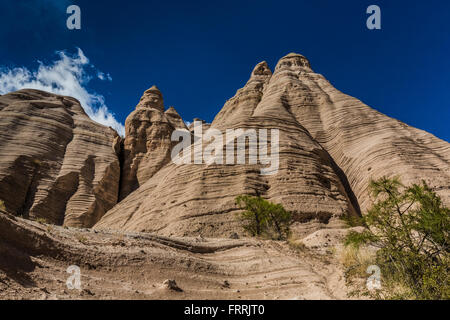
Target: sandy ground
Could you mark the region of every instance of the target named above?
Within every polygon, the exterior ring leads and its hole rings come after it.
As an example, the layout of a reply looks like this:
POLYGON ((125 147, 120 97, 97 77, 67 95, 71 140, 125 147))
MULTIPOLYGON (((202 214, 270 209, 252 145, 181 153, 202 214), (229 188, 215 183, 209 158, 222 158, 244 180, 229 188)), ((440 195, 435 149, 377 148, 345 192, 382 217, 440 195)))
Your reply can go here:
POLYGON ((167 238, 144 233, 124 233, 64 228, 16 218, 0 212, 0 299, 346 299, 348 289, 345 284, 343 272, 331 250, 296 249, 284 242, 242 239, 167 238), (70 265, 79 265, 81 272, 81 289, 69 290, 65 282, 72 275, 66 272, 70 265), (162 283, 168 279, 175 280, 181 291, 172 290, 162 283))

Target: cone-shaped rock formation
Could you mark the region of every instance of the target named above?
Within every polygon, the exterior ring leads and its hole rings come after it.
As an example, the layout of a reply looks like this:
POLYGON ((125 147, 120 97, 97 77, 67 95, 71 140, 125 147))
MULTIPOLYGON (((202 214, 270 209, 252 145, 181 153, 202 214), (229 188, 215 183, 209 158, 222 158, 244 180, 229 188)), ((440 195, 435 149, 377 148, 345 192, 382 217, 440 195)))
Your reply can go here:
POLYGON ((123 199, 153 176, 159 170, 170 161, 170 156, 173 145, 171 141, 171 135, 174 130, 178 128, 186 129, 184 122, 173 107, 164 112, 163 96, 157 87, 153 86, 145 92, 136 108, 127 118, 125 124, 125 128, 126 136, 123 143, 122 162, 123 161, 119 200, 123 199))

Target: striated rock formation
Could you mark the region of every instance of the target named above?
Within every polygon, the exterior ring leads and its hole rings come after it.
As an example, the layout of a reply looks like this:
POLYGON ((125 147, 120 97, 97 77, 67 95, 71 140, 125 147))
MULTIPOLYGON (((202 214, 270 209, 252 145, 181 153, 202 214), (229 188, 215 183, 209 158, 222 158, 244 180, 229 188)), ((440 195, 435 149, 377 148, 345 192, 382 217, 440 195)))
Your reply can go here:
POLYGON ((120 191, 120 199, 124 199, 129 194, 138 188, 154 175, 159 170, 170 161, 170 156, 173 145, 171 141, 171 134, 176 128, 186 129, 184 122, 173 107, 164 112, 164 107, 162 94, 155 85, 145 92, 135 110, 127 117, 125 125, 126 138, 124 139, 122 159, 123 163, 120 191))
POLYGON ((21 90, 0 97, 0 199, 4 201, 7 211, 30 218, 42 218, 54 224, 82 227, 91 227, 117 202, 120 168, 117 153, 120 138, 114 130, 103 126, 89 119, 77 100, 36 90, 21 90))
MULTIPOLYGON (((369 204, 367 186, 370 179, 382 176, 400 175, 405 183, 418 182, 423 178, 441 195, 446 203, 450 203, 450 145, 426 132, 413 128, 379 113, 357 100, 341 93, 330 85, 323 76, 314 73, 307 59, 301 55, 292 53, 279 60, 273 75, 265 61, 255 67, 247 84, 228 101, 210 126, 225 133, 226 129, 238 128, 269 129, 276 128, 280 130, 279 145, 280 164, 277 175, 261 175, 261 164, 251 165, 184 164, 179 166, 169 162, 158 170, 151 169, 151 178, 104 216, 95 228, 110 228, 137 231, 150 231, 165 235, 191 235, 218 236, 229 235, 240 230, 236 224, 233 213, 238 210, 234 201, 235 197, 242 194, 258 194, 274 202, 281 203, 295 215, 297 233, 309 234, 320 227, 330 227, 339 225, 339 217, 346 215, 357 215, 366 210, 369 204)), ((152 163, 159 166, 163 161, 157 160, 152 163)))
POLYGON ((237 294, 244 299, 345 299, 350 288, 339 260, 330 252, 342 249, 342 240, 349 231, 363 229, 342 227, 341 217, 362 215, 370 205, 367 188, 370 178, 399 175, 406 185, 424 179, 441 197, 446 205, 450 207, 450 144, 422 131, 379 113, 361 102, 338 91, 321 75, 314 73, 307 59, 299 54, 289 54, 278 61, 273 73, 265 62, 259 63, 253 70, 247 83, 227 102, 211 124, 198 119, 188 128, 172 106, 165 112, 162 93, 155 87, 148 89, 126 121, 126 138, 122 139, 115 131, 90 120, 77 100, 36 90, 21 90, 0 97, 0 199, 6 204, 6 211, 0 205, 0 298, 82 299, 235 299, 237 294), (240 211, 234 199, 242 194, 259 195, 293 212, 295 239, 290 243, 245 238, 234 214, 240 211), (245 164, 228 163, 227 150, 218 139, 211 140, 203 135, 208 128, 216 131, 235 152, 243 149, 233 143, 242 138, 249 149, 256 144, 248 130, 229 137, 229 129, 268 130, 269 153, 279 154, 279 162, 273 175, 262 174, 270 164, 258 162, 249 165, 249 150, 245 164), (175 129, 183 129, 191 141, 191 151, 182 153, 182 162, 171 162, 171 153, 177 143, 170 140, 175 129), (65 290, 68 265, 78 265, 83 271, 83 290, 65 290), (219 146, 225 164, 207 163, 196 164, 191 157, 209 151, 211 146, 219 146), (70 227, 55 226, 17 216, 34 219, 42 218, 51 223, 70 227), (203 124, 203 134, 198 129, 197 124, 203 124), (293 250, 296 245, 309 250, 293 250), (175 290, 175 280, 183 290, 175 290), (273 143, 279 140, 278 149, 273 143))
POLYGON ((242 194, 259 194, 272 201, 282 203, 289 210, 293 211, 296 220, 300 222, 315 221, 322 223, 336 222, 341 215, 358 215, 357 203, 351 203, 354 197, 345 180, 326 151, 318 143, 314 141, 302 125, 290 114, 278 93, 279 84, 275 83, 270 86, 271 73, 266 63, 262 63, 254 68, 249 82, 225 105, 210 127, 223 131, 228 128, 280 129, 280 166, 278 174, 270 176, 262 176, 260 170, 261 165, 215 165, 195 164, 177 165, 169 163, 137 190, 112 210, 97 224, 98 228, 116 228, 128 230, 157 231, 163 234, 191 235, 200 233, 206 236, 216 236, 239 231, 233 212, 238 210, 235 204, 235 198, 242 194), (255 110, 259 105, 260 109, 256 115, 255 110))
MULTIPOLYGON (((276 68, 270 83, 278 83, 283 98, 296 120, 304 126, 315 140, 327 150, 337 165, 345 174, 363 212, 367 210, 370 203, 367 190, 370 179, 385 176, 392 177, 399 174, 404 184, 418 183, 423 179, 440 195, 446 204, 450 206, 450 144, 424 131, 414 128, 380 113, 354 98, 344 94, 333 87, 322 75, 314 73, 303 56, 296 54, 291 54, 281 59, 276 68)), ((261 105, 254 111, 258 114, 261 105)))
MULTIPOLYGON (((242 232, 233 214, 239 211, 234 199, 241 194, 260 195, 269 200, 281 204, 294 215, 294 230, 304 236, 322 228, 340 227, 342 216, 353 216, 363 214, 371 203, 366 189, 371 178, 399 175, 406 185, 424 179, 450 206, 450 145, 428 133, 411 127, 376 111, 361 102, 338 91, 321 75, 314 73, 307 59, 301 55, 293 53, 281 58, 272 73, 266 62, 259 63, 253 70, 247 83, 227 102, 210 125, 196 118, 196 123, 203 123, 203 133, 210 128, 222 133, 227 144, 249 136, 244 130, 232 137, 227 136, 227 129, 268 130, 268 145, 277 140, 269 131, 279 129, 279 162, 277 174, 264 175, 261 169, 269 166, 261 163, 247 164, 200 164, 189 161, 179 165, 171 161, 171 152, 176 143, 170 140, 175 129, 187 130, 193 144, 197 143, 202 136, 192 125, 188 128, 174 108, 165 109, 161 92, 155 87, 148 89, 126 121, 126 136, 123 141, 114 131, 89 120, 76 100, 33 90, 24 90, 0 97, 0 196, 9 211, 28 217, 43 217, 53 223, 102 229, 155 232, 161 235, 227 237, 242 232), (115 206, 118 194, 121 202, 115 206)), ((203 152, 219 141, 204 139, 203 152)), ((193 146, 190 153, 182 154, 185 160, 200 151, 193 146)), ((255 142, 248 138, 247 148, 255 142)))

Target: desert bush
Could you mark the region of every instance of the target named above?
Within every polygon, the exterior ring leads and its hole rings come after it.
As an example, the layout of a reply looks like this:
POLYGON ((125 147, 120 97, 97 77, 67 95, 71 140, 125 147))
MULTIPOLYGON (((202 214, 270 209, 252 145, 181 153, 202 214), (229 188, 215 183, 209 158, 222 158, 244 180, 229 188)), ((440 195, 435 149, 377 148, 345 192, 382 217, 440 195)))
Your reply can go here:
POLYGON ((402 185, 398 178, 390 179, 384 177, 370 183, 369 187, 373 201, 373 205, 362 220, 367 228, 362 233, 350 232, 346 238, 345 245, 358 248, 362 245, 367 244, 378 248, 375 261, 382 271, 382 289, 376 293, 376 297, 392 299, 450 299, 449 274, 449 252, 450 210, 442 205, 441 200, 438 195, 429 188, 425 182, 407 187, 402 185))
POLYGON ((50 223, 44 218, 42 217, 38 217, 33 220, 41 224, 46 224, 50 223))
POLYGON ((372 292, 368 291, 365 285, 365 281, 368 276, 367 271, 370 266, 375 264, 375 255, 374 251, 362 246, 357 247, 348 245, 348 246, 339 247, 336 253, 341 264, 345 267, 344 272, 346 284, 350 289, 348 295, 350 297, 369 296, 376 297, 376 294, 372 294, 372 292))
POLYGON ((287 243, 291 249, 292 249, 295 251, 302 252, 307 250, 307 248, 306 246, 296 234, 291 233, 287 239, 287 243))
POLYGON ((75 237, 79 242, 86 245, 88 244, 88 240, 84 235, 80 234, 76 234, 75 237))
POLYGON ((360 277, 365 277, 367 268, 371 265, 375 263, 375 254, 371 251, 366 248, 361 247, 349 246, 345 246, 339 251, 339 255, 340 261, 346 268, 349 273, 356 275, 360 277))
POLYGON ((260 197, 254 197, 246 195, 236 197, 236 202, 243 211, 237 216, 243 225, 243 228, 253 236, 264 236, 278 240, 284 240, 289 236, 292 217, 291 213, 285 210, 281 204, 274 204, 260 197))

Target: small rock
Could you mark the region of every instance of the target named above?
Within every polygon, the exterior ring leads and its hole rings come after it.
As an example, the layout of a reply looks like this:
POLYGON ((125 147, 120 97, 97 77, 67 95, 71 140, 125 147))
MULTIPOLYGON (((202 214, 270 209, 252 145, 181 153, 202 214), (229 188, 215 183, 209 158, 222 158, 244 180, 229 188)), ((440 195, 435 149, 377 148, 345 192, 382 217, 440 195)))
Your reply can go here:
POLYGON ((40 289, 40 290, 47 294, 51 294, 50 293, 45 287, 42 287, 38 289, 40 289))
POLYGON ((184 291, 179 287, 178 286, 175 280, 172 280, 168 279, 163 282, 163 287, 170 290, 180 292, 184 291))
POLYGON ((82 296, 86 295, 93 296, 95 295, 93 292, 88 289, 83 289, 81 293, 82 296))
POLYGON ((222 287, 226 288, 230 288, 230 284, 226 279, 223 283, 222 287))
POLYGON ((230 239, 239 239, 239 235, 237 233, 233 233, 230 235, 230 239))

